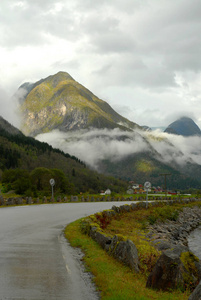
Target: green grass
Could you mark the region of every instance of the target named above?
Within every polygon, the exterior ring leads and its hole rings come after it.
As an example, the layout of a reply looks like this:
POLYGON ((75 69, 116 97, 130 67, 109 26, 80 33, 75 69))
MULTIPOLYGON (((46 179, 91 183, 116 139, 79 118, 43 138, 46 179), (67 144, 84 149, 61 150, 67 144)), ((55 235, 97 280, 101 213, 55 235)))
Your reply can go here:
POLYGON ((159 300, 187 300, 189 296, 189 292, 187 291, 183 293, 180 291, 167 292, 157 291, 146 288, 146 281, 147 277, 143 274, 136 274, 127 267, 110 256, 94 241, 88 236, 82 233, 80 229, 80 224, 81 220, 77 220, 66 227, 65 231, 65 235, 72 246, 81 248, 85 255, 83 259, 85 263, 87 270, 91 272, 94 276, 94 282, 101 293, 101 299, 104 300, 140 300, 148 300, 152 299, 159 300))

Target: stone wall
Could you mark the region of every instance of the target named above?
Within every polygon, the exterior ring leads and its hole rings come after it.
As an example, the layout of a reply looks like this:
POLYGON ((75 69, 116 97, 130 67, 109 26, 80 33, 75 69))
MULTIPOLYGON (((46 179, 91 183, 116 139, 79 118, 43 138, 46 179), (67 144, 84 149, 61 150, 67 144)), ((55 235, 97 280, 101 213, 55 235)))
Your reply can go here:
MULTIPOLYGON (((146 235, 149 240, 161 253, 161 254, 153 270, 150 274, 147 280, 147 287, 166 291, 166 290, 179 288, 184 290, 186 287, 191 288, 195 288, 201 279, 201 265, 197 257, 190 252, 188 248, 187 238, 190 232, 200 225, 201 219, 201 209, 197 207, 190 208, 186 206, 175 221, 168 221, 165 223, 158 223, 149 227, 149 233, 146 235), (189 287, 189 281, 192 285, 189 287)), ((132 241, 125 239, 118 235, 110 236, 106 235, 102 229, 90 219, 84 219, 82 222, 82 230, 95 240, 103 249, 128 266, 136 272, 139 272, 139 261, 136 247, 132 241)), ((112 218, 117 214, 134 210, 146 207, 146 202, 139 202, 129 205, 113 206, 111 210, 103 211, 101 215, 108 218, 112 218)), ((180 203, 187 203, 195 201, 195 199, 188 199, 184 200, 179 200, 180 203)), ((156 201, 147 205, 156 206, 162 203, 156 201)), ((171 205, 176 202, 171 200, 166 202, 167 205, 171 205)))
MULTIPOLYGON (((132 197, 134 196, 124 197, 115 197, 104 195, 99 197, 89 196, 76 195, 66 196, 63 197, 59 196, 55 198, 47 197, 45 196, 41 198, 23 197, 14 197, 6 198, 1 195, 0 196, 0 206, 5 205, 13 205, 30 204, 34 204, 39 203, 37 204, 45 203, 72 202, 112 202, 133 201, 141 201, 141 202, 145 201, 146 196, 138 196, 132 197)), ((154 201, 159 201, 164 200, 171 201, 171 197, 166 197, 152 196, 148 199, 154 201)), ((175 200, 179 202, 179 198, 175 200)))

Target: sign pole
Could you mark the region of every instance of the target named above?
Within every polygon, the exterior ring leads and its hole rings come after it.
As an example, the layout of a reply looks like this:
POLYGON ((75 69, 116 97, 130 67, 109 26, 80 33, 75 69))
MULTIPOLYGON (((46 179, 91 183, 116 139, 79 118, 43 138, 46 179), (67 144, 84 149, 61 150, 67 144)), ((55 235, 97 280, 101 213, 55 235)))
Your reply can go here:
POLYGON ((52 201, 54 198, 53 185, 52 186, 52 201))
POLYGON ((151 189, 151 183, 147 181, 147 182, 144 183, 144 188, 146 191, 146 210, 148 207, 148 191, 150 187, 151 189))
POLYGON ((55 184, 55 180, 53 178, 51 179, 50 180, 50 184, 52 188, 52 202, 54 198, 54 195, 53 188, 55 184))

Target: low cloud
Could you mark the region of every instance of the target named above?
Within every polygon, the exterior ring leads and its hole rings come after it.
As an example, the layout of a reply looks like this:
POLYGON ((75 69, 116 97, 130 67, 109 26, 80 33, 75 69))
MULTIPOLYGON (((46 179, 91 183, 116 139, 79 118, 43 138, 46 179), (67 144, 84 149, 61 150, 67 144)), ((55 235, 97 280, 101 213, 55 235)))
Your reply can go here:
POLYGON ((194 163, 201 164, 201 136, 194 136, 186 137, 179 135, 170 134, 159 131, 161 130, 156 130, 152 132, 145 132, 144 134, 148 139, 152 147, 161 155, 162 159, 165 163, 176 163, 180 165, 184 165, 188 162, 194 163))
POLYGON ((18 128, 19 128, 21 120, 20 122, 19 108, 18 105, 19 104, 18 100, 18 96, 9 97, 5 90, 0 87, 0 114, 3 118, 9 122, 14 126, 18 128))
POLYGON ((56 130, 49 133, 41 134, 36 137, 36 139, 46 142, 50 144, 54 147, 62 150, 65 152, 75 156, 86 163, 91 167, 96 169, 98 165, 98 162, 104 159, 109 159, 113 161, 117 161, 131 154, 143 151, 147 148, 147 143, 144 139, 139 133, 135 132, 130 133, 128 132, 123 132, 118 129, 111 130, 105 129, 101 130, 97 129, 93 129, 89 130, 83 130, 74 132, 70 132, 66 133, 56 130))
POLYGON ((130 155, 141 152, 152 152, 154 157, 166 163, 176 163, 180 165, 186 164, 187 162, 191 162, 201 164, 201 138, 197 136, 187 137, 178 136, 165 133, 158 130, 150 132, 143 131, 127 132, 123 132, 118 129, 111 130, 105 129, 92 129, 66 133, 58 130, 55 130, 49 133, 41 134, 36 137, 36 139, 46 142, 56 148, 58 148, 69 154, 77 157, 91 167, 98 170, 98 165, 101 160, 107 159, 116 162, 130 155))

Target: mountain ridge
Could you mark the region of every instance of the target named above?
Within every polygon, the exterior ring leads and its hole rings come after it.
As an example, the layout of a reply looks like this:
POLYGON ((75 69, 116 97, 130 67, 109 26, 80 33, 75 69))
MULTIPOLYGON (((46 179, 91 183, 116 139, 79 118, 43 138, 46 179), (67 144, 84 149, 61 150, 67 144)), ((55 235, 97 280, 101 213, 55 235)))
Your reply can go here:
POLYGON ((21 110, 23 118, 22 130, 26 135, 36 136, 38 133, 50 131, 54 129, 60 129, 61 131, 65 131, 83 129, 92 127, 99 128, 120 128, 123 130, 130 130, 140 126, 119 115, 108 103, 100 99, 87 89, 76 81, 66 72, 58 72, 57 74, 48 76, 47 78, 40 80, 33 84, 27 83, 21 85, 19 89, 25 89, 24 99, 21 99, 21 110))

